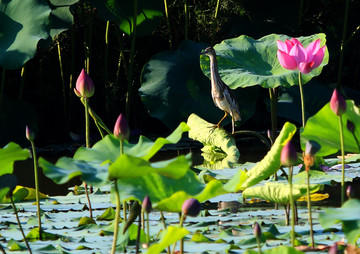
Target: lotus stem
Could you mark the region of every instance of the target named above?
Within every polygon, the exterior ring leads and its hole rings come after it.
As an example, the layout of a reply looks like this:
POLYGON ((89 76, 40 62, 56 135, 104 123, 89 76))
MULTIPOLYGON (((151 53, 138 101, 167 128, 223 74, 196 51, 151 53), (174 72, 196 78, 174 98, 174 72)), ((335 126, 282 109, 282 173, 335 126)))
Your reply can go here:
POLYGON ((29 141, 31 142, 33 159, 34 167, 35 188, 35 194, 37 206, 38 227, 39 231, 39 240, 42 240, 42 231, 41 218, 40 201, 39 194, 39 190, 38 169, 38 164, 36 152, 34 143, 33 141, 29 141))
POLYGON ((166 20, 168 29, 169 37, 169 45, 172 50, 172 40, 171 29, 169 17, 168 10, 167 0, 164 0, 164 4, 165 12, 166 20))
MULTIPOLYGON (((181 213, 180 218, 179 226, 182 227, 183 227, 183 223, 185 219, 185 217, 184 213, 181 213)), ((180 253, 183 254, 184 248, 184 242, 183 237, 180 241, 180 253)), ((175 249, 176 245, 177 242, 175 242, 173 246, 173 249, 171 253, 175 253, 175 249)))
POLYGON ((345 11, 344 16, 343 31, 342 38, 340 48, 340 53, 339 62, 338 73, 337 82, 339 86, 341 85, 341 81, 343 65, 344 53, 344 48, 346 37, 348 20, 349 6, 349 0, 346 0, 345 3, 345 11))
POLYGON ((212 29, 213 29, 212 34, 211 44, 215 43, 214 42, 215 35, 216 31, 217 21, 218 12, 219 8, 220 0, 217 0, 214 16, 213 24, 212 29))
POLYGON ((341 151, 342 163, 342 172, 341 189, 341 205, 344 203, 345 199, 345 154, 343 130, 342 120, 342 116, 340 114, 339 116, 339 120, 340 138, 341 151))
MULTIPOLYGON (((164 228, 165 231, 167 227, 166 225, 165 218, 162 211, 160 211, 161 218, 164 228)), ((167 250, 167 254, 170 254, 170 248, 168 245, 167 250)))
POLYGON ((277 103, 276 88, 269 88, 270 103, 271 119, 271 125, 272 127, 271 132, 271 136, 270 141, 271 139, 271 146, 276 138, 277 120, 277 103))
POLYGON ((136 33, 137 27, 136 23, 138 4, 138 0, 134 0, 134 13, 132 23, 133 24, 133 28, 131 34, 132 38, 131 39, 131 46, 129 62, 128 73, 128 87, 126 99, 126 116, 127 120, 128 120, 130 113, 130 109, 132 94, 133 86, 132 88, 133 80, 133 71, 135 55, 135 51, 136 33))
POLYGON ((116 245, 119 229, 119 222, 121 205, 120 202, 120 197, 117 183, 117 179, 116 178, 114 182, 114 186, 116 201, 116 208, 115 215, 114 232, 114 236, 112 245, 111 254, 114 254, 116 249, 116 245))
POLYGON ((293 166, 290 166, 289 175, 289 183, 290 193, 289 198, 290 198, 291 216, 291 226, 292 230, 291 231, 291 239, 292 247, 295 247, 295 208, 293 194, 293 187, 292 183, 293 171, 293 166))
MULTIPOLYGON (((28 249, 30 254, 32 254, 32 252, 28 242, 24 233, 23 229, 21 225, 20 220, 18 216, 18 212, 13 200, 12 195, 11 193, 10 198, 10 200, 13 207, 14 212, 16 217, 17 222, 25 243, 28 249)), ((39 233, 40 235, 40 230, 39 233)))
POLYGON ((104 66, 104 72, 105 90, 106 109, 106 111, 109 116, 109 110, 110 106, 109 103, 110 91, 108 79, 108 60, 109 46, 109 42, 108 38, 109 34, 109 27, 110 23, 109 19, 106 23, 105 38, 105 47, 104 66))
MULTIPOLYGON (((85 112, 85 129, 86 135, 85 133, 86 143, 86 147, 89 148, 90 148, 90 127, 88 109, 89 111, 89 100, 88 98, 84 98, 85 112)), ((92 208, 90 199, 88 191, 87 183, 85 182, 84 181, 84 186, 87 199, 89 207, 89 210, 90 218, 94 218, 92 216, 92 208)))
POLYGON ((135 252, 136 254, 139 253, 139 245, 140 241, 141 227, 141 216, 139 216, 138 225, 137 232, 136 247, 136 252, 135 252))
POLYGON ((58 55, 59 63, 61 78, 62 86, 63 96, 63 100, 64 116, 66 121, 65 121, 67 124, 67 106, 66 93, 66 89, 64 76, 63 69, 62 61, 61 50, 59 38, 57 39, 57 43, 58 55))
POLYGON ((302 127, 305 127, 306 120, 305 117, 305 110, 304 97, 302 84, 301 79, 301 73, 299 70, 298 74, 299 82, 300 95, 301 101, 301 105, 302 121, 302 127))
POLYGON ((185 40, 188 40, 188 32, 189 20, 189 16, 188 7, 187 0, 184 0, 184 7, 185 23, 185 40))
POLYGON ((149 218, 149 213, 147 212, 145 212, 146 220, 146 238, 148 246, 150 246, 150 233, 149 218))
POLYGON ((21 82, 19 91, 18 100, 21 101, 23 93, 25 82, 25 77, 26 63, 22 66, 21 73, 21 82))
POLYGON ((309 169, 306 170, 307 180, 307 205, 309 213, 309 220, 310 228, 311 246, 314 247, 314 242, 313 226, 312 219, 311 203, 310 190, 310 178, 309 169))

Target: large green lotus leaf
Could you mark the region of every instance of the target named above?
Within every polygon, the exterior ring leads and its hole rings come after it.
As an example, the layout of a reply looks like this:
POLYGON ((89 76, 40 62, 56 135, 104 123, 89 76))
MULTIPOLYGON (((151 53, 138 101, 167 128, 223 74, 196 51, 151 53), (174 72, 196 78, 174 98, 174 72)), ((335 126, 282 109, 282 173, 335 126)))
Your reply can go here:
MULTIPOLYGON (((244 198, 260 198, 272 202, 282 204, 288 204, 290 201, 289 194, 290 196, 290 188, 288 184, 272 182, 268 182, 261 186, 256 186, 250 187, 244 190, 242 194, 244 198)), ((303 184, 304 185, 294 184, 293 187, 293 196, 295 200, 307 194, 307 185, 303 184)), ((310 193, 314 193, 322 189, 322 185, 310 185, 310 193)))
MULTIPOLYGON (((168 137, 164 138, 161 137, 156 139, 155 142, 141 135, 137 144, 132 144, 126 141, 123 142, 124 146, 124 154, 130 155, 148 160, 152 158, 165 144, 170 144, 177 143, 181 138, 183 133, 189 130, 189 127, 183 121, 168 137)), ((120 154, 120 141, 114 135, 108 135, 98 142, 91 148, 86 148, 82 147, 77 150, 74 156, 74 159, 88 161, 97 161, 101 163, 105 161, 115 162, 120 154)))
POLYGON ((4 0, 0 2, 0 65, 7 69, 17 69, 19 68, 30 59, 34 57, 39 40, 49 38, 49 17, 51 10, 46 0, 4 0))
MULTIPOLYGON (((199 55, 203 49, 207 47, 207 44, 183 41, 177 51, 164 51, 153 56, 143 68, 141 75, 141 85, 139 93, 144 104, 149 111, 150 115, 159 119, 171 129, 175 127, 179 121, 186 121, 189 115, 194 113, 210 122, 217 123, 225 113, 217 109, 212 100, 211 93, 210 81, 202 72, 199 66, 199 55)), ((252 116, 255 111, 255 106, 258 95, 258 87, 242 89, 234 92, 238 100, 242 116, 242 122, 244 122, 252 116)), ((224 123, 229 122, 230 118, 229 116, 224 123)))
MULTIPOLYGON (((331 185, 331 182, 334 181, 339 183, 343 180, 341 174, 336 174, 338 175, 332 174, 328 174, 325 172, 320 171, 316 170, 309 170, 310 182, 312 184, 318 184, 331 185)), ((306 184, 307 175, 306 171, 304 171, 293 176, 293 183, 300 184, 306 184)), ((346 176, 345 181, 352 181, 352 179, 346 176)))
POLYGON ((125 154, 119 156, 117 160, 109 166, 109 178, 112 179, 131 178, 135 178, 143 176, 147 174, 153 173, 157 173, 168 177, 178 179, 185 175, 191 164, 184 156, 179 156, 175 158, 170 160, 153 163, 152 164, 148 161, 141 158, 125 154))
POLYGON ((327 208, 324 212, 319 214, 319 221, 322 227, 328 228, 336 224, 341 222, 343 231, 348 241, 352 244, 356 244, 357 240, 360 236, 360 201, 356 199, 350 199, 343 204, 341 208, 327 208))
MULTIPOLYGON (((287 86, 298 85, 298 70, 291 71, 286 69, 281 66, 277 58, 277 40, 285 41, 287 39, 291 39, 291 37, 285 35, 271 34, 256 40, 247 36, 243 35, 239 37, 225 40, 219 44, 213 46, 217 54, 218 66, 220 75, 223 81, 232 88, 245 87, 259 85, 265 88, 274 88, 280 86, 287 86)), ((314 77, 319 75, 324 67, 328 62, 330 56, 327 49, 323 61, 320 66, 308 74, 302 74, 302 84, 306 83, 314 77)), ((319 33, 314 35, 296 38, 306 47, 313 41, 317 39, 321 39, 321 46, 325 45, 326 41, 326 34, 319 33)), ((206 76, 210 77, 209 61, 209 57, 205 56, 200 56, 200 66, 206 76)))
MULTIPOLYGON (((307 120, 305 127, 301 133, 301 146, 303 150, 305 147, 306 141, 311 140, 315 141, 320 144, 321 148, 317 154, 317 155, 322 156, 333 154, 340 150, 339 117, 330 109, 330 103, 327 103, 321 110, 312 117, 307 120)), ((344 139, 345 151, 349 152, 358 153, 360 152, 352 133, 346 128, 347 122, 349 119, 355 126, 355 135, 358 141, 360 138, 360 133, 358 128, 360 128, 360 110, 352 100, 346 100, 346 112, 342 116, 342 123, 344 131, 344 139)))
POLYGON ((79 0, 62 1, 60 0, 51 0, 50 2, 50 6, 52 10, 51 13, 50 19, 51 23, 50 35, 54 40, 54 37, 64 31, 69 29, 69 27, 73 24, 74 20, 74 18, 70 10, 71 6, 78 2, 79 0))
POLYGON ((120 197, 123 200, 137 200, 141 201, 147 194, 151 199, 153 207, 167 211, 177 212, 181 211, 181 205, 187 198, 199 196, 200 201, 204 201, 209 198, 225 193, 220 182, 216 180, 212 181, 207 185, 204 184, 199 181, 195 173, 190 170, 188 170, 184 176, 178 179, 171 178, 155 173, 148 174, 141 177, 133 178, 121 178, 117 180, 120 197), (161 202, 161 206, 157 207, 161 202))
POLYGON ((148 249, 146 253, 149 254, 158 254, 162 252, 165 248, 175 243, 181 239, 185 236, 190 233, 188 230, 182 227, 168 226, 161 234, 159 242, 151 245, 148 249))
POLYGON ((232 158, 232 162, 237 162, 240 156, 239 150, 237 149, 235 141, 233 136, 229 135, 224 129, 214 128, 213 124, 206 121, 195 114, 191 114, 188 119, 187 123, 190 128, 189 133, 189 137, 202 143, 205 145, 209 145, 220 149, 227 154, 228 158, 232 158))
POLYGON ((277 172, 281 164, 280 159, 281 151, 284 145, 292 138, 296 131, 296 126, 286 121, 281 131, 275 141, 271 149, 263 159, 246 173, 246 178, 244 175, 243 171, 241 170, 223 187, 227 190, 233 192, 239 191, 256 184, 272 175, 277 172))
POLYGON ((30 157, 29 151, 27 149, 23 149, 18 145, 15 143, 11 142, 3 148, 0 148, 0 164, 1 166, 0 171, 0 175, 7 174, 11 174, 13 171, 13 165, 15 161, 21 160, 25 160, 30 157))
MULTIPOLYGON (((303 254, 305 253, 301 251, 294 248, 295 247, 284 246, 280 246, 278 247, 262 250, 261 253, 266 254, 303 254)), ((246 254, 257 254, 258 252, 259 251, 251 250, 247 250, 243 253, 246 254)))
POLYGON ((108 178, 108 164, 101 165, 100 163, 77 160, 70 158, 66 157, 62 157, 57 161, 55 165, 49 162, 42 158, 39 158, 39 163, 40 167, 42 167, 44 175, 53 180, 57 184, 63 184, 67 182, 73 178, 77 176, 81 176, 81 180, 91 185, 96 186, 100 186, 104 185, 108 178))
POLYGON ((163 1, 159 0, 139 0, 135 1, 117 0, 118 1, 113 0, 99 1, 91 0, 90 3, 97 7, 100 17, 105 20, 116 20, 118 24, 120 29, 127 34, 131 35, 133 31, 133 20, 135 7, 133 3, 137 2, 136 21, 136 32, 137 36, 144 36, 152 32, 161 20, 163 17, 163 9, 164 11, 163 1))

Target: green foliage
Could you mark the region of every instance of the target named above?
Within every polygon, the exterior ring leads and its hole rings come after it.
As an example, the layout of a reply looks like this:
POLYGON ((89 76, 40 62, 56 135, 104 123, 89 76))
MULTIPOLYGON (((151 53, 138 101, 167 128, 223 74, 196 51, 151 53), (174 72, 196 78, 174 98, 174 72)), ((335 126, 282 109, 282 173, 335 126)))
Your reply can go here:
POLYGON ((10 175, 13 171, 13 165, 15 161, 21 160, 25 160, 30 157, 29 151, 27 149, 23 149, 18 145, 12 142, 11 142, 3 148, 0 148, 0 166, 1 164, 0 175, 10 173, 10 175))
MULTIPOLYGON (((290 200, 290 189, 288 184, 271 182, 267 182, 264 186, 255 186, 247 188, 243 191, 243 198, 250 198, 254 197, 280 204, 289 204, 290 200)), ((297 184, 293 184, 293 196, 295 200, 307 194, 307 188, 305 184, 301 185, 297 184)), ((310 185, 310 194, 321 190, 322 185, 310 185)))
MULTIPOLYGON (((211 122, 218 122, 224 114, 221 110, 216 109, 211 97, 210 86, 210 81, 204 76, 199 67, 199 53, 209 45, 202 43, 197 43, 190 41, 184 41, 180 45, 177 51, 164 51, 153 56, 143 68, 141 75, 141 85, 139 93, 144 104, 149 111, 150 115, 159 119, 170 128, 174 128, 180 121, 186 121, 189 115, 194 113, 211 122)), ((234 91, 238 100, 242 115, 242 121, 244 122, 252 116, 255 111, 256 100, 258 95, 258 88, 244 89, 240 91, 234 91)))
POLYGON ((166 230, 162 232, 160 240, 160 242, 155 244, 151 245, 146 253, 149 254, 156 254, 160 253, 167 247, 173 244, 184 237, 185 236, 190 233, 187 229, 181 227, 169 226, 166 230))
MULTIPOLYGON (((277 40, 285 41, 287 39, 291 39, 291 37, 285 35, 271 34, 256 40, 245 35, 235 38, 226 40, 214 46, 217 54, 218 66, 220 75, 224 82, 233 89, 240 87, 247 87, 257 85, 267 88, 274 88, 280 86, 289 86, 298 85, 298 70, 293 71, 287 70, 281 66, 277 58, 277 40)), ((320 74, 323 66, 327 64, 329 60, 329 53, 326 51, 322 64, 310 73, 302 76, 302 84, 306 83, 314 77, 320 74)), ((305 47, 313 41, 320 38, 322 47, 326 43, 325 34, 317 34, 309 36, 297 38, 305 47)), ((210 77, 209 58, 201 55, 200 60, 200 66, 206 76, 210 77)))
POLYGON ((325 228, 329 228, 335 224, 340 223, 342 224, 342 229, 347 239, 350 243, 355 245, 357 241, 360 236, 360 201, 356 199, 350 199, 343 204, 341 208, 329 208, 325 209, 324 213, 319 213, 319 221, 321 225, 325 228))
POLYGON ((284 124, 284 125, 281 131, 275 141, 271 149, 267 154, 260 162, 247 172, 240 170, 238 172, 224 187, 227 190, 233 192, 239 191, 256 184, 272 175, 277 172, 281 164, 280 159, 281 151, 284 145, 292 138, 296 131, 296 126, 288 122, 284 124))
MULTIPOLYGON (((301 133, 301 145, 304 150, 307 139, 308 140, 313 140, 320 144, 321 148, 317 155, 322 156, 333 154, 340 150, 340 134, 338 116, 330 109, 330 103, 327 103, 321 110, 307 120, 305 127, 301 133)), ((360 109, 356 106, 354 101, 350 100, 346 100, 346 110, 342 117, 342 124, 344 128, 344 139, 345 151, 350 152, 359 153, 360 151, 358 145, 355 140, 353 135, 346 127, 348 119, 355 125, 355 134, 357 140, 360 140, 360 132, 356 128, 359 128, 360 124, 360 109)))

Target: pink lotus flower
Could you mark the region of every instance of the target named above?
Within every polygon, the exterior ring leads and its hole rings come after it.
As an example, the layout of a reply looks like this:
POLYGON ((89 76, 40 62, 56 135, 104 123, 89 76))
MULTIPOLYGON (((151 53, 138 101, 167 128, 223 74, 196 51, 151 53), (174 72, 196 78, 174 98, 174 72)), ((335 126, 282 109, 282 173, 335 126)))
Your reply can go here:
POLYGON ((122 114, 120 114, 115 124, 113 134, 114 132, 114 136, 121 140, 128 139, 130 132, 130 130, 127 122, 125 118, 122 114))
POLYGON ((330 102, 330 107, 333 112, 338 116, 342 115, 346 110, 346 102, 344 98, 337 89, 334 89, 330 102))
POLYGON ((326 46, 320 47, 320 39, 314 41, 309 44, 305 49, 301 43, 297 39, 293 38, 291 40, 287 40, 283 42, 279 40, 277 41, 278 49, 277 53, 278 59, 281 65, 286 69, 290 70, 294 70, 298 69, 301 73, 306 74, 310 72, 319 66, 323 60, 326 48, 326 46))
POLYGON ((74 90, 75 94, 79 97, 89 98, 93 96, 95 90, 93 82, 89 75, 88 75, 84 69, 83 68, 76 82, 76 88, 74 88, 74 90))

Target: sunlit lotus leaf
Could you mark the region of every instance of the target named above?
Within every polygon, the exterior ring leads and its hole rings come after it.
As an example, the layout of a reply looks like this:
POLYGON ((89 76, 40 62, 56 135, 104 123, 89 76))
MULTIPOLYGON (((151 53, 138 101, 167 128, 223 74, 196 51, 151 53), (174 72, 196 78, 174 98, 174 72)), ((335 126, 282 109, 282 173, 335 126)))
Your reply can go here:
MULTIPOLYGON (((125 233, 119 233, 118 235, 117 242, 117 246, 121 246, 125 250, 127 245, 134 245, 136 241, 138 233, 138 226, 136 223, 132 223, 125 232, 124 231, 125 225, 126 227, 126 222, 122 222, 120 226, 119 232, 123 232, 125 233)), ((138 239, 142 242, 146 242, 146 236, 143 230, 144 229, 140 229, 140 239, 138 239)))
POLYGON ((53 180, 57 184, 63 184, 75 177, 80 176, 81 180, 86 182, 91 185, 96 186, 100 186, 104 185, 108 178, 108 169, 109 165, 107 164, 102 165, 96 162, 90 162, 78 160, 66 157, 62 157, 57 161, 55 165, 42 158, 39 158, 39 164, 42 169, 44 174, 49 178, 53 180))
MULTIPOLYGON (((189 127, 183 121, 168 137, 164 138, 161 137, 156 139, 155 142, 143 136, 140 136, 138 143, 134 144, 124 141, 124 154, 130 155, 142 158, 146 160, 150 159, 166 144, 170 144, 177 143, 181 138, 183 133, 189 130, 189 127)), ((82 147, 77 150, 74 156, 74 159, 88 161, 97 161, 101 163, 105 161, 114 162, 116 161, 120 154, 120 141, 115 136, 111 135, 107 135, 107 136, 95 144, 91 149, 82 147)))
MULTIPOLYGON (((0 170, 0 175, 7 174, 11 174, 13 171, 13 165, 15 161, 24 160, 25 160, 30 157, 29 151, 27 149, 23 149, 18 145, 15 143, 11 142, 3 148, 0 148, 0 163, 1 167, 0 170)), ((25 136, 25 132, 24 130, 24 134, 25 136)))
MULTIPOLYGON (((281 66, 277 58, 277 40, 285 41, 287 39, 291 39, 291 37, 285 35, 271 34, 256 40, 247 36, 243 35, 239 37, 225 40, 214 46, 217 56, 219 72, 223 81, 233 89, 240 87, 247 87, 257 85, 267 88, 274 88, 280 86, 286 86, 298 85, 298 70, 291 71, 286 69, 281 66)), ((306 83, 314 77, 320 74, 323 66, 327 65, 329 58, 329 54, 326 49, 324 59, 320 66, 308 74, 302 75, 302 84, 306 83)), ((314 35, 296 38, 306 47, 313 41, 317 39, 321 39, 321 46, 325 45, 326 41, 325 34, 320 33, 314 35)), ((200 58, 201 68, 206 76, 210 77, 209 61, 209 57, 201 56, 200 58)))
MULTIPOLYGON (((328 103, 318 112, 307 120, 305 127, 301 133, 301 145, 303 150, 305 147, 306 141, 311 140, 315 141, 320 144, 321 148, 317 155, 322 156, 333 154, 340 150, 340 140, 339 117, 330 109, 330 103, 328 103)), ((344 139, 345 151, 348 152, 359 153, 360 151, 353 134, 346 128, 348 119, 355 125, 355 135, 358 141, 360 141, 360 134, 359 130, 360 126, 360 108, 355 105, 354 101, 350 100, 346 100, 346 110, 342 117, 342 123, 344 131, 344 139)))
POLYGON ((158 254, 162 252, 165 248, 175 243, 186 236, 186 235, 190 233, 187 229, 181 227, 169 226, 168 226, 166 230, 164 230, 161 234, 159 243, 153 244, 148 248, 147 254, 158 254))
POLYGON ((27 250, 27 248, 25 244, 25 243, 20 242, 13 239, 10 239, 10 240, 7 245, 7 248, 11 251, 22 251, 27 250))
POLYGON ((261 161, 248 171, 246 173, 246 177, 243 170, 239 170, 239 172, 223 187, 227 190, 233 192, 239 191, 256 184, 272 175, 277 172, 281 164, 280 159, 281 151, 284 145, 292 138, 296 131, 296 126, 286 121, 281 131, 275 141, 271 149, 267 154, 261 161))
MULTIPOLYGON (((17 202, 29 200, 35 200, 35 192, 36 190, 32 188, 23 186, 17 185, 13 191, 13 195, 12 197, 14 202, 17 202)), ((4 199, 0 199, 0 202, 5 203, 9 203, 11 202, 10 198, 6 197, 2 198, 4 199)), ((39 193, 39 197, 40 199, 44 199, 48 197, 48 196, 40 192, 39 193)), ((8 179, 9 182, 12 180, 8 179)))
POLYGON ((133 178, 120 178, 117 180, 120 197, 123 200, 143 200, 146 195, 148 195, 154 207, 160 210, 167 211, 179 212, 184 201, 189 198, 196 198, 201 202, 218 195, 226 193, 226 192, 222 187, 222 183, 216 180, 210 182, 206 185, 199 181, 195 173, 190 170, 187 170, 186 174, 182 177, 178 179, 168 177, 155 173, 148 174, 141 177, 133 178))
MULTIPOLYGON (((243 191, 243 198, 260 198, 272 202, 280 204, 289 204, 290 200, 290 188, 288 184, 271 182, 269 182, 262 186, 254 186, 247 188, 243 191)), ((293 184, 293 196, 295 200, 307 194, 307 185, 293 184)), ((322 185, 310 185, 310 192, 313 193, 322 189, 322 185)))
MULTIPOLYGON (((40 238, 39 228, 33 228, 26 236, 27 239, 35 240, 40 238)), ((42 240, 55 240, 60 238, 60 236, 56 234, 54 234, 47 232, 43 231, 41 232, 42 240)))
POLYGON ((91 0, 90 3, 97 7, 100 17, 105 20, 113 20, 117 21, 120 29, 127 34, 129 35, 133 34, 134 24, 133 20, 135 7, 134 5, 135 1, 137 3, 136 10, 136 32, 137 36, 144 36, 152 32, 153 30, 158 24, 163 17, 163 12, 164 8, 162 0, 144 0, 132 1, 120 0, 116 1, 112 0, 100 1, 91 0))
MULTIPOLYGON (((320 184, 331 185, 331 182, 334 181, 339 183, 343 180, 341 174, 328 174, 325 172, 320 171, 316 170, 311 170, 309 171, 310 179, 310 183, 313 184, 320 184)), ((293 176, 293 183, 300 184, 306 184, 307 174, 304 170, 303 172, 297 174, 293 176)), ((349 177, 345 177, 345 181, 347 181, 351 182, 353 180, 349 177)))
POLYGON ((350 199, 343 204, 341 208, 326 208, 324 212, 319 214, 319 221, 322 227, 327 228, 332 227, 334 224, 341 223, 343 231, 349 243, 355 244, 360 236, 360 201, 356 199, 350 199))
POLYGON ((186 174, 187 170, 189 170, 191 163, 185 156, 179 156, 175 158, 170 160, 153 163, 138 157, 122 154, 115 162, 110 165, 109 170, 109 178, 112 179, 131 178, 135 178, 143 176, 147 174, 156 173, 163 175, 167 177, 178 179, 186 174))
MULTIPOLYGON (((141 75, 141 86, 139 89, 139 93, 144 104, 149 111, 150 115, 159 119, 171 129, 175 127, 179 121, 186 121, 189 115, 193 113, 208 121, 216 124, 222 117, 224 113, 214 105, 211 95, 211 86, 210 81, 202 72, 199 66, 199 53, 209 45, 202 43, 197 43, 190 41, 183 41, 177 51, 164 51, 153 56, 143 68, 141 75)), ((242 123, 247 121, 254 113, 259 89, 256 87, 245 89, 239 89, 234 92, 238 101, 241 112, 242 123)), ((230 116, 222 124, 230 123, 230 116)))
POLYGON ((0 1, 0 65, 7 69, 17 69, 30 59, 34 57, 39 40, 49 38, 49 18, 51 10, 47 2, 43 0, 30 0, 24 1, 22 0, 0 1))
POLYGON ((188 119, 187 123, 190 128, 189 133, 189 137, 211 147, 220 149, 227 154, 227 158, 233 162, 237 162, 240 156, 239 150, 237 149, 236 144, 234 138, 223 129, 217 128, 213 128, 213 124, 206 121, 195 114, 191 114, 188 119))

